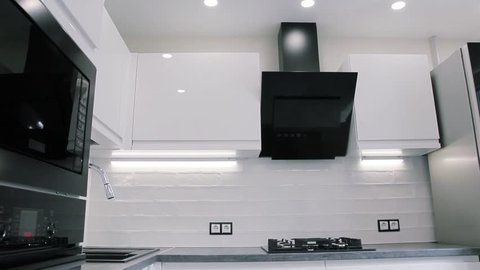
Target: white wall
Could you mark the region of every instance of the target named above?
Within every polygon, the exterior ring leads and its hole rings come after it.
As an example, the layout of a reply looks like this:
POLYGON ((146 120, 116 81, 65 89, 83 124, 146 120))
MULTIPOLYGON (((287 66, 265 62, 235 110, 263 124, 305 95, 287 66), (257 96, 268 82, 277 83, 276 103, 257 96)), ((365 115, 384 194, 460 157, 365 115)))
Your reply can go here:
POLYGON ((88 212, 85 241, 87 245, 154 246, 257 246, 266 245, 267 238, 312 237, 333 237, 346 236, 362 238, 365 243, 429 242, 434 240, 430 185, 426 158, 407 158, 404 164, 391 167, 368 167, 355 158, 345 158, 323 161, 274 161, 267 159, 248 159, 238 161, 238 168, 233 171, 216 170, 211 172, 179 172, 172 169, 161 172, 131 171, 119 169, 110 170, 108 160, 95 160, 108 170, 116 196, 115 200, 107 201, 104 196, 101 181, 96 174, 91 174, 89 189, 88 212), (232 221, 234 232, 232 236, 209 236, 209 225, 210 221, 232 221), (400 218, 401 232, 377 233, 377 219, 400 218))
POLYGON ((276 47, 276 37, 253 37, 247 38, 244 37, 240 38, 166 38, 159 40, 131 40, 126 42, 132 52, 154 53, 163 52, 165 53, 170 52, 258 52, 260 55, 260 66, 261 70, 278 70, 278 51, 276 47))
MULTIPOLYGON (((228 38, 166 38, 159 40, 135 40, 127 41, 128 46, 132 52, 258 52, 260 55, 260 60, 261 70, 268 71, 274 71, 278 70, 278 59, 277 36, 270 37, 228 38)), ((403 39, 369 38, 347 38, 325 37, 319 36, 319 43, 320 66, 322 71, 337 71, 341 64, 346 58, 348 54, 381 53, 390 54, 427 54, 431 59, 431 54, 428 39, 403 39)), ((438 39, 437 44, 440 57, 442 61, 444 60, 468 41, 466 40, 438 39)))

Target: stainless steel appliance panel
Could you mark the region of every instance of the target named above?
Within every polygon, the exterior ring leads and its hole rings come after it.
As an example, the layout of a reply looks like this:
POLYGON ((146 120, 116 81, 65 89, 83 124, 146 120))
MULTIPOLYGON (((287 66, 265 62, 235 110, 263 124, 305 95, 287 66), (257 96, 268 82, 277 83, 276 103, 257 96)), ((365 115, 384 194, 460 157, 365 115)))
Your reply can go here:
POLYGON ((439 242, 457 244, 476 245, 480 244, 480 168, 477 149, 476 132, 473 114, 479 114, 472 107, 472 102, 476 104, 476 99, 472 100, 472 91, 474 98, 475 94, 469 81, 468 71, 464 56, 465 50, 459 50, 431 72, 439 125, 442 148, 432 153, 428 156, 432 185, 433 203, 435 223, 436 238, 439 242))

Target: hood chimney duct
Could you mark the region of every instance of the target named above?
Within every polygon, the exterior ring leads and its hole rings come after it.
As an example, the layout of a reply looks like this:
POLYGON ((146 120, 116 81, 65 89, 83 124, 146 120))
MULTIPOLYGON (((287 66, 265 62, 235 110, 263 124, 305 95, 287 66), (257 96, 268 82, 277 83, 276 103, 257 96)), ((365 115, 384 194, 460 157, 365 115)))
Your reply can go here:
POLYGON ((282 22, 280 28, 278 36, 279 60, 279 71, 293 71, 316 72, 320 72, 319 55, 316 23, 302 23, 282 22))

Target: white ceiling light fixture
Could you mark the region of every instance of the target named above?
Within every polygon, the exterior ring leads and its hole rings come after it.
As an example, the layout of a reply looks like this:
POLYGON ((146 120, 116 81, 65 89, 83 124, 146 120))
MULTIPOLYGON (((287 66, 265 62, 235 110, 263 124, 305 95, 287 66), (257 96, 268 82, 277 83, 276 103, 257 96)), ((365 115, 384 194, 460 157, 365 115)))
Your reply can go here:
POLYGON ((186 90, 184 89, 178 89, 177 92, 178 93, 182 94, 186 92, 186 90))
POLYGON ((204 4, 209 7, 214 7, 218 5, 218 1, 216 0, 204 0, 204 4))
POLYGON ((307 8, 313 7, 315 5, 315 1, 313 0, 302 0, 301 5, 302 7, 307 8))
POLYGON ((169 53, 166 53, 162 54, 162 57, 166 59, 170 59, 174 56, 173 55, 169 53))
POLYGON ((391 6, 392 9, 395 10, 400 10, 404 8, 405 8, 406 4, 406 2, 404 1, 396 1, 398 2, 394 2, 391 6))

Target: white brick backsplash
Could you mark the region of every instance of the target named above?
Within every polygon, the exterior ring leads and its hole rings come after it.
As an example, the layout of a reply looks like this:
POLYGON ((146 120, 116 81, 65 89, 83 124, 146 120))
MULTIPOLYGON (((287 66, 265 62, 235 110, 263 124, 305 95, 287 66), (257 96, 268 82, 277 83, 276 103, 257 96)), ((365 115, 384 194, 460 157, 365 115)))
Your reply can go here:
POLYGON ((268 238, 311 237, 337 237, 342 236, 362 238, 364 243, 428 242, 434 241, 430 183, 427 163, 425 157, 405 158, 404 164, 391 168, 364 167, 357 158, 339 158, 335 160, 285 161, 274 161, 267 159, 246 159, 238 161, 238 170, 231 172, 184 172, 112 171, 109 159, 94 160, 107 171, 116 195, 115 200, 106 201, 101 182, 96 174, 91 174, 88 197, 85 244, 101 246, 255 246, 266 245, 268 238), (209 236, 208 223, 212 221, 224 221, 233 222, 233 236, 209 236), (377 219, 400 218, 401 232, 377 233, 377 219))

